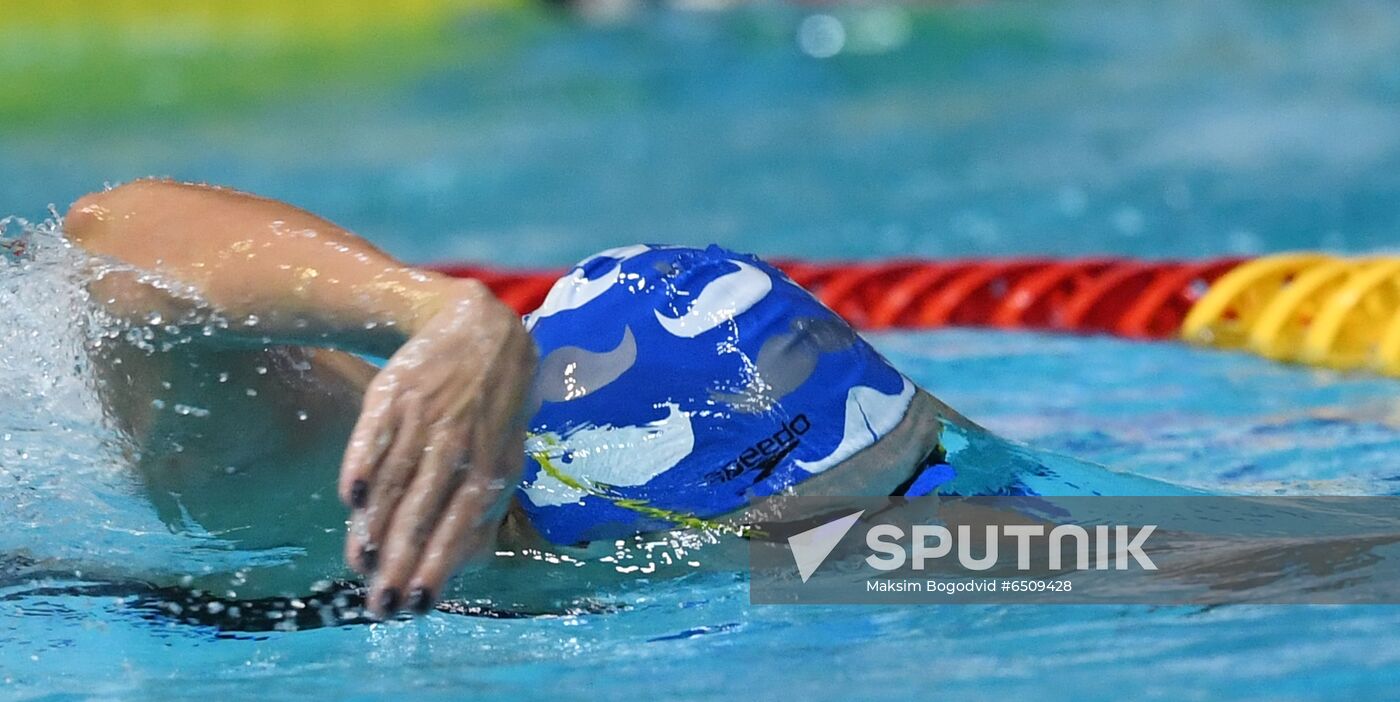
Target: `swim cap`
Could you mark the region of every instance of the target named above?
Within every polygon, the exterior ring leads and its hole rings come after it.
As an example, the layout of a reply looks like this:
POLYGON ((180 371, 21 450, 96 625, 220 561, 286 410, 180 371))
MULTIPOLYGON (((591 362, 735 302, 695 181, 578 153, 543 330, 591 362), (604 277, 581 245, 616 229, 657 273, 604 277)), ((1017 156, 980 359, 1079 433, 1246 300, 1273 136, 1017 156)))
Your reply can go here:
POLYGON ((660 246, 635 246, 605 251, 581 262, 553 286, 542 306, 525 319, 541 355, 533 392, 540 407, 530 422, 520 502, 537 530, 552 543, 566 545, 684 526, 745 508, 751 500, 774 494, 828 470, 877 441, 901 423, 916 388, 839 317, 778 270, 755 258, 713 246, 703 249, 660 246))

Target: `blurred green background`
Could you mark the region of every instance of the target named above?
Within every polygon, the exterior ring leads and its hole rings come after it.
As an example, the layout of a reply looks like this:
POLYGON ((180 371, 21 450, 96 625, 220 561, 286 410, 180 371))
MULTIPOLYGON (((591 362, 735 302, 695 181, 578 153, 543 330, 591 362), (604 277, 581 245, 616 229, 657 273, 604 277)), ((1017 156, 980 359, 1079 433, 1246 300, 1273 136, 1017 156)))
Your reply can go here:
POLYGON ((643 241, 716 242, 769 255, 857 257, 1112 253, 1187 257, 1306 248, 1359 251, 1393 248, 1400 239, 1400 11, 1391 2, 1129 1, 1109 4, 999 2, 908 4, 591 0, 570 4, 491 0, 178 2, 174 0, 4 0, 0 31, 0 213, 36 218, 103 184, 151 175, 220 183, 288 200, 341 222, 411 260, 466 258, 556 266, 605 246, 643 241))

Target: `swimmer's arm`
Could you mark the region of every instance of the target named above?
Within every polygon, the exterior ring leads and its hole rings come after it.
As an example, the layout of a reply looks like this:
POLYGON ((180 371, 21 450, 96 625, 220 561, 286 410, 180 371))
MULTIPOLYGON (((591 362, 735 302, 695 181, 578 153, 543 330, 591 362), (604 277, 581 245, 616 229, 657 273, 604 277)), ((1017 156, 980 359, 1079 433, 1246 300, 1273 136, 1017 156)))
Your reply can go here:
POLYGON ((516 315, 476 281, 458 280, 406 267, 347 231, 290 205, 231 191, 159 181, 141 181, 79 199, 64 220, 69 238, 88 250, 158 277, 159 287, 130 272, 117 272, 93 283, 93 293, 117 315, 147 321, 153 312, 173 322, 213 309, 230 324, 201 343, 232 339, 262 343, 321 345, 392 357, 370 384, 342 463, 338 494, 353 509, 345 556, 353 568, 376 576, 368 600, 381 615, 406 604, 427 609, 448 579, 465 561, 492 549, 503 513, 521 473, 525 393, 534 370, 535 348, 516 315))
POLYGON ((138 323, 158 319, 161 325, 212 325, 217 333, 205 343, 239 342, 317 345, 387 357, 451 300, 467 297, 491 298, 477 281, 455 279, 405 266, 358 237, 325 220, 287 204, 229 190, 157 180, 141 180, 81 198, 63 220, 67 237, 87 250, 115 260, 116 266, 106 266, 92 291, 112 313, 138 323))

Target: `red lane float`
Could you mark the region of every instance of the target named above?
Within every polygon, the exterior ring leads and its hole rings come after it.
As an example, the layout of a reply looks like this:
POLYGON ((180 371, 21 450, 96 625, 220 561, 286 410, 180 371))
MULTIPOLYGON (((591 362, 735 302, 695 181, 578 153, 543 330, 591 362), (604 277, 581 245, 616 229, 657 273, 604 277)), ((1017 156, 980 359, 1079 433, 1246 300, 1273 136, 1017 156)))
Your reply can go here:
MULTIPOLYGON (((1267 357, 1344 368, 1367 367, 1400 377, 1400 258, 1375 256, 1351 260, 1317 253, 1277 254, 1253 260, 1231 258, 1197 261, 1143 261, 1109 257, 1071 260, 1016 259, 826 263, 785 260, 774 264, 857 327, 869 329, 924 329, 948 326, 975 326, 1107 334, 1140 339, 1182 338, 1219 347, 1248 349, 1267 357)), ((561 271, 509 270, 470 265, 445 264, 431 267, 453 276, 478 278, 522 314, 539 306, 561 271)))
MULTIPOLYGON (((1237 258, 1192 262, 1150 262, 1113 258, 1065 260, 1016 259, 823 263, 780 259, 774 264, 857 327, 872 329, 924 329, 948 326, 984 326, 1117 334, 1137 338, 1163 338, 1176 336, 1191 305, 1220 277, 1240 263, 1237 258)), ((448 275, 478 278, 521 314, 537 307, 562 271, 501 269, 465 264, 444 264, 431 267, 448 275)))

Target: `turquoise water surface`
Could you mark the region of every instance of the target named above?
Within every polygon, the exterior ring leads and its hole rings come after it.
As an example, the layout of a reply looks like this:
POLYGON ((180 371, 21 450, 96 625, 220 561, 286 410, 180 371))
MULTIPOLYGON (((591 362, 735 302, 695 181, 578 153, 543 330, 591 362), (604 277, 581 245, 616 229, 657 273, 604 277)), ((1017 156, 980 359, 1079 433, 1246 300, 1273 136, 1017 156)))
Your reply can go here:
MULTIPOLYGON (((149 115, 101 125, 78 115, 0 134, 0 211, 38 222, 85 191, 147 174, 221 183, 290 201, 327 216, 416 263, 458 258, 554 268, 605 247, 639 241, 712 242, 761 254, 818 258, 1094 253, 1191 257, 1317 248, 1355 253, 1397 249, 1400 226, 1400 11, 1384 2, 1125 2, 1093 11, 1076 3, 929 8, 759 5, 720 12, 647 9, 606 24, 553 15, 469 20, 448 29, 462 49, 389 86, 313 90, 193 119, 149 115), (499 47, 486 55, 465 48, 489 35, 499 47)), ((1400 699, 1400 610, 1392 607, 1234 606, 1213 608, 1088 606, 752 607, 742 572, 713 572, 619 587, 607 612, 514 620, 436 614, 419 620, 288 632, 223 632, 150 615, 105 570, 234 568, 278 553, 232 553, 207 536, 170 532, 139 495, 85 375, 74 295, 59 249, 32 265, 0 267, 0 699, 386 698, 427 699, 1026 699, 1400 699), (75 572, 33 577, 32 558, 82 564, 75 572)), ((1400 494, 1400 385, 1393 380, 1295 367, 1173 344, 966 330, 873 335, 872 341, 914 379, 989 429, 1044 449, 1208 490, 1264 494, 1400 494)))

